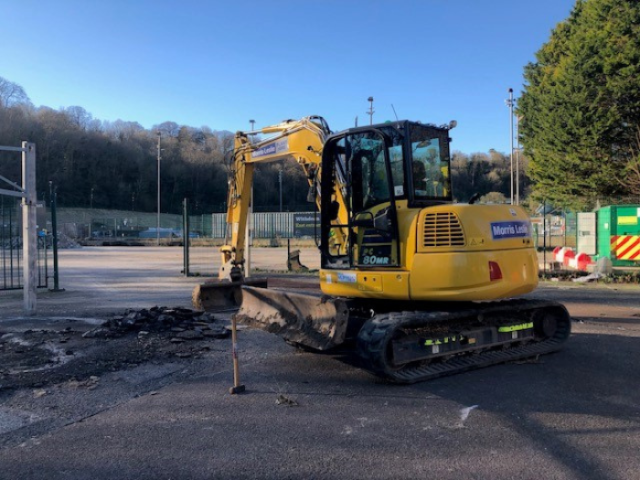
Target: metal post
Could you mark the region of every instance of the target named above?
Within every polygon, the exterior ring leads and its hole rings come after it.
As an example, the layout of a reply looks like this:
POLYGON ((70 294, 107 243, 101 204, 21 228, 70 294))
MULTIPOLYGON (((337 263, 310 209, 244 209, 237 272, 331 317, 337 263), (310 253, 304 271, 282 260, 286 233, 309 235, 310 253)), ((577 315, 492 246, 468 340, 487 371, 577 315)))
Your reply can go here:
POLYGON ((161 133, 159 130, 157 133, 158 138, 157 147, 157 245, 160 246, 160 222, 161 200, 161 186, 160 182, 161 176, 160 177, 161 153, 161 133))
POLYGON ((22 223, 23 241, 23 297, 25 314, 31 315, 36 313, 37 301, 37 247, 36 206, 37 202, 36 183, 36 148, 34 143, 22 142, 22 187, 24 194, 22 206, 23 219, 22 223))
POLYGON ((520 203, 520 171, 519 173, 521 149, 519 138, 519 121, 520 117, 516 115, 516 146, 517 144, 516 151, 516 194, 515 192, 516 204, 519 205, 520 203))
POLYGON ((189 267, 190 260, 189 255, 190 240, 189 233, 190 229, 189 220, 189 216, 188 199, 184 197, 183 202, 183 272, 186 277, 190 276, 189 267))
POLYGON ((46 234, 43 239, 44 241, 44 287, 48 287, 49 283, 48 266, 48 252, 47 239, 46 234))
POLYGON ((547 244, 546 239, 547 231, 546 208, 546 200, 544 200, 543 203, 543 252, 544 274, 546 275, 547 264, 546 259, 546 254, 547 244))
POLYGON ((52 233, 53 261, 53 271, 54 287, 49 291, 56 292, 65 291, 59 288, 58 250, 57 220, 57 192, 55 187, 54 189, 52 182, 49 182, 50 188, 50 205, 51 211, 52 233))
POLYGON ((282 175, 283 171, 282 168, 280 168, 279 173, 279 194, 280 206, 279 211, 282 212, 283 210, 283 205, 282 186, 282 175))
POLYGON ((514 205, 514 174, 513 155, 514 151, 513 142, 513 108, 514 104, 513 95, 513 89, 509 87, 509 98, 506 102, 509 108, 510 112, 510 173, 511 171, 510 180, 510 196, 511 204, 514 205))
POLYGON ((250 197, 246 223, 245 246, 244 252, 245 260, 244 266, 245 274, 245 278, 250 277, 251 263, 251 236, 253 216, 253 182, 250 191, 250 197))

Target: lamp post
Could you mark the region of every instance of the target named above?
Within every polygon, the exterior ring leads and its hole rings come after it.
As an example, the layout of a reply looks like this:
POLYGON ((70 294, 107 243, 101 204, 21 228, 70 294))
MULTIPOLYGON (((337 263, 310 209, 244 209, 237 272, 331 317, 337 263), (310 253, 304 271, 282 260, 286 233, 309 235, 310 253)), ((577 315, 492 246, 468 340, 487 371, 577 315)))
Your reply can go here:
POLYGON ((516 134, 515 132, 516 140, 516 145, 517 145, 515 150, 516 154, 515 165, 516 163, 516 192, 515 196, 516 200, 516 204, 519 205, 520 203, 520 171, 521 149, 519 137, 519 126, 520 116, 516 115, 516 134))
POLYGON ((509 98, 505 101, 510 111, 510 168, 511 172, 510 181, 510 196, 511 204, 514 205, 514 161, 513 130, 513 108, 515 102, 513 96, 513 89, 509 87, 509 98))
POLYGON ((373 107, 373 103, 374 99, 371 95, 370 97, 368 97, 367 101, 370 102, 370 107, 368 113, 370 117, 370 124, 371 126, 373 122, 372 121, 374 111, 373 107))
POLYGON ((161 155, 161 133, 159 130, 157 133, 157 231, 156 229, 157 237, 157 245, 160 246, 160 221, 161 195, 160 197, 161 189, 160 177, 161 155))

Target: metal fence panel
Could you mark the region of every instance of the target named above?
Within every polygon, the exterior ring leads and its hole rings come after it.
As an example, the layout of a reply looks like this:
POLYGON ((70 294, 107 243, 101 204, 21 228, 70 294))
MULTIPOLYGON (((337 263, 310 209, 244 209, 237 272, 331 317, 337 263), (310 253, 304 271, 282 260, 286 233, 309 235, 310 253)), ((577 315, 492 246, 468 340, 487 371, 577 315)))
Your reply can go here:
MULTIPOLYGON (((293 238, 295 233, 294 228, 294 219, 296 215, 313 215, 313 213, 307 212, 275 212, 265 213, 261 212, 252 214, 252 221, 250 224, 250 230, 253 238, 263 239, 276 238, 293 238)), ((211 236, 214 238, 224 238, 226 227, 226 213, 211 214, 212 229, 211 227, 211 236)))
POLYGON ((211 236, 213 238, 224 238, 226 230, 226 214, 221 213, 211 214, 212 221, 211 236))
MULTIPOLYGON (((23 289, 23 249, 22 226, 22 216, 20 204, 21 199, 0 195, 0 290, 23 289)), ((37 288, 46 288, 48 284, 50 251, 50 237, 39 235, 37 245, 37 288)))
MULTIPOLYGON (((157 215, 152 213, 112 210, 71 208, 58 208, 58 230, 71 238, 76 239, 110 237, 140 237, 150 230, 154 232, 157 224, 157 215)), ((305 216, 314 215, 314 212, 253 212, 250 227, 252 236, 259 239, 284 238, 292 238, 296 235, 295 226, 295 216, 305 216)), ((220 239, 224 238, 227 227, 226 222, 226 213, 215 213, 206 215, 190 215, 189 220, 191 233, 204 237, 220 239)), ((182 216, 173 214, 161 214, 161 229, 173 229, 177 231, 182 231, 182 216)))
POLYGON ((0 267, 1 271, 0 282, 0 290, 18 289, 22 288, 22 243, 20 234, 21 226, 19 215, 19 200, 13 198, 0 195, 0 267))

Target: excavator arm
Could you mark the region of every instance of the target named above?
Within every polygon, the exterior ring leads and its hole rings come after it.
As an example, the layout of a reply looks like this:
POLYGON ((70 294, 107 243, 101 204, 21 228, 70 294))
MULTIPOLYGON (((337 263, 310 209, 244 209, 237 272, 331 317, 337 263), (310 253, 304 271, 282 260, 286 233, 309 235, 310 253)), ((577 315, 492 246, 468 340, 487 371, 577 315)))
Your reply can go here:
MULTIPOLYGON (((243 280, 242 267, 245 261, 244 247, 249 208, 251 200, 254 166, 259 163, 266 163, 284 160, 293 160, 302 168, 309 182, 310 188, 308 200, 320 207, 319 185, 322 151, 326 139, 331 133, 325 120, 318 116, 311 116, 296 120, 289 120, 251 132, 237 132, 234 141, 228 192, 227 233, 224 244, 221 248, 222 264, 218 276, 220 280, 230 280, 235 282, 243 280), (269 135, 266 139, 258 140, 253 139, 260 134, 269 135)), ((341 214, 347 218, 343 200, 339 199, 341 214)))

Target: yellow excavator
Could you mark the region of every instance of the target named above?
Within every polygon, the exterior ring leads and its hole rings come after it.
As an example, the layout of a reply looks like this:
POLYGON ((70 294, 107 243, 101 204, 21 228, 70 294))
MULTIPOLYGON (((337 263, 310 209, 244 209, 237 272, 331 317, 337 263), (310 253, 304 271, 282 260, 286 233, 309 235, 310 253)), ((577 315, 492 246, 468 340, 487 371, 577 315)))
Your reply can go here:
POLYGON ((522 208, 514 205, 489 205, 453 203, 451 189, 449 135, 456 122, 440 126, 409 121, 398 121, 349 129, 333 134, 322 117, 311 116, 248 132, 236 133, 228 192, 227 233, 218 280, 198 286, 194 291, 194 306, 211 310, 227 301, 241 303, 235 319, 279 335, 289 342, 308 349, 324 351, 345 347, 354 348, 364 368, 395 383, 412 383, 494 364, 528 358, 558 350, 570 335, 570 317, 564 305, 543 299, 514 298, 533 291, 538 283, 538 265, 530 220, 522 208), (318 246, 321 254, 320 291, 295 292, 290 289, 267 288, 267 282, 243 277, 246 254, 244 244, 255 164, 290 159, 300 164, 310 184, 309 199, 316 202, 320 215, 318 246))

